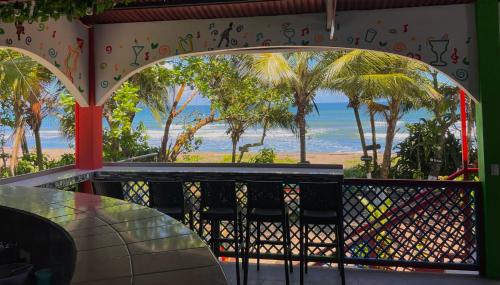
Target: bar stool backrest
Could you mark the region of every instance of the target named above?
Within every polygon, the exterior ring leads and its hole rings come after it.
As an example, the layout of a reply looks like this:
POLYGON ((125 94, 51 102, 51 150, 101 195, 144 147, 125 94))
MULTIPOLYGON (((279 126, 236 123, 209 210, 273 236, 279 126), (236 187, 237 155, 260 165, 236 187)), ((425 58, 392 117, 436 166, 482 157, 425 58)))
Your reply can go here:
POLYGON ((124 198, 124 194, 122 182, 116 181, 92 181, 92 186, 94 194, 104 196, 111 197, 117 199, 123 200, 124 198))
POLYGON ((341 199, 341 187, 340 183, 336 182, 300 182, 299 185, 300 209, 301 213, 305 210, 320 211, 335 211, 340 214, 342 204, 341 199))
POLYGON ((277 181, 247 181, 247 195, 248 201, 247 206, 247 210, 251 211, 256 208, 261 209, 284 209, 284 197, 283 182, 277 181))
POLYGON ((234 181, 215 180, 213 181, 200 181, 200 190, 201 194, 200 203, 200 209, 203 211, 209 208, 216 209, 214 208, 225 209, 236 209, 237 205, 236 198, 236 187, 234 181))
POLYGON ((163 181, 159 182, 149 182, 149 202, 150 207, 165 208, 179 208, 184 209, 184 203, 183 182, 179 181, 163 181))

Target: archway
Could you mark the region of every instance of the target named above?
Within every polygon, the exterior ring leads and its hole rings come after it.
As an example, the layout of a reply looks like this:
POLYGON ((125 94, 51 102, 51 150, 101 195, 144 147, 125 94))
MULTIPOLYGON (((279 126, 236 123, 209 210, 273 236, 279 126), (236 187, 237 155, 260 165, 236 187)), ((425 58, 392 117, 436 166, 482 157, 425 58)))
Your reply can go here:
MULTIPOLYGON (((62 82, 52 70, 40 64, 36 57, 28 52, 10 48, 0 49, 2 61, 1 75, 3 88, 1 109, 1 133, 2 175, 18 175, 41 171, 51 168, 68 165, 74 163, 74 154, 70 148, 73 143, 73 138, 68 136, 66 141, 65 136, 73 132, 61 132, 62 128, 58 118, 60 107, 73 109, 75 104, 74 98, 62 82), (66 106, 66 102, 71 105, 66 106)), ((70 131, 74 129, 73 125, 69 126, 70 131)))
POLYGON ((437 68, 455 81, 477 99, 477 69, 474 27, 466 24, 473 22, 473 5, 465 4, 461 5, 409 8, 387 10, 339 12, 336 18, 336 26, 334 36, 330 40, 330 33, 324 29, 323 14, 306 14, 295 17, 293 23, 285 16, 219 19, 215 20, 194 20, 106 25, 98 25, 95 31, 96 35, 96 102, 102 104, 111 91, 133 72, 160 59, 172 56, 245 48, 252 50, 257 47, 282 48, 293 48, 299 46, 305 46, 313 48, 360 48, 393 53, 418 59, 437 68), (442 22, 445 17, 468 19, 457 23, 442 22))

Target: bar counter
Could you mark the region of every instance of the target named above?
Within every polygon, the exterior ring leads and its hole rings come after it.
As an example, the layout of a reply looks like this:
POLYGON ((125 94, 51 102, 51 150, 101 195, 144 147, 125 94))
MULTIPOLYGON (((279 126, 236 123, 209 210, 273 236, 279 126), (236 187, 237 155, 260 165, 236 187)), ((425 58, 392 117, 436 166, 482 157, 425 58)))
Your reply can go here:
MULTIPOLYGON (((66 265, 73 263, 73 272, 63 284, 134 284, 138 285, 145 284, 227 284, 226 278, 218 262, 206 245, 198 236, 176 220, 153 209, 119 200, 95 195, 40 188, 9 186, 0 186, 0 211, 23 216, 20 220, 43 220, 47 228, 54 227, 66 235, 73 245, 74 252, 61 253, 68 261, 66 265)), ((21 225, 15 226, 15 218, 9 221, 13 226, 9 230, 11 236, 15 232, 29 235, 29 230, 21 225)), ((43 237, 35 236, 29 237, 23 236, 24 240, 36 240, 39 245, 43 237)), ((54 241, 50 234, 48 239, 42 241, 48 246, 54 241)), ((50 256, 51 262, 56 265, 58 256, 50 256)), ((68 275, 67 267, 64 274, 68 275)))

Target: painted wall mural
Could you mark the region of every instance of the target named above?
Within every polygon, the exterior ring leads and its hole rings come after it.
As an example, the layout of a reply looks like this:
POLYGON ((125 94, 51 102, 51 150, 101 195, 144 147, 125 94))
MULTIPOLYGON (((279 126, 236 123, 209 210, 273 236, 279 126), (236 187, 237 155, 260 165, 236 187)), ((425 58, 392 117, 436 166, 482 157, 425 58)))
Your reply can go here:
POLYGON ((427 63, 445 73, 477 98, 477 72, 474 15, 474 8, 472 4, 460 5, 365 11, 354 11, 338 12, 336 19, 335 36, 331 41, 325 27, 325 14, 307 14, 303 15, 205 20, 192 20, 161 22, 102 25, 96 26, 96 85, 97 103, 102 104, 111 93, 132 74, 156 61, 172 56, 242 48, 293 46, 362 48, 394 53, 420 60, 427 63))
POLYGON ((41 23, 34 22, 21 24, 5 23, 0 24, 0 47, 16 50, 28 55, 52 71, 75 97, 78 103, 83 106, 88 105, 88 81, 87 77, 88 73, 88 34, 86 29, 79 21, 71 22, 62 19, 56 22, 52 21, 41 23))

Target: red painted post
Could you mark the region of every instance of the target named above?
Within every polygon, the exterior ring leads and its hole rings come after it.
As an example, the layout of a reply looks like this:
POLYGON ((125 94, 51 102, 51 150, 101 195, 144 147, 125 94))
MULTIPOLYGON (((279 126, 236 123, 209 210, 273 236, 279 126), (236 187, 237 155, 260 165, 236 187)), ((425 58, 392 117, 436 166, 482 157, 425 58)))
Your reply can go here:
POLYGON ((462 150, 462 159, 464 174, 464 180, 468 180, 469 179, 468 170, 469 161, 468 148, 467 127, 467 123, 466 100, 465 93, 461 88, 460 90, 460 101, 461 123, 461 128, 462 150))
MULTIPOLYGON (((89 41, 88 45, 89 57, 89 84, 88 88, 89 100, 89 107, 82 107, 77 104, 75 106, 75 147, 76 167, 80 169, 88 169, 88 170, 101 168, 103 164, 103 158, 102 154, 103 144, 102 121, 102 106, 96 106, 95 101, 95 73, 94 50, 94 31, 92 27, 89 28, 89 41)), ((82 192, 91 193, 92 189, 89 181, 81 183, 82 192)))

